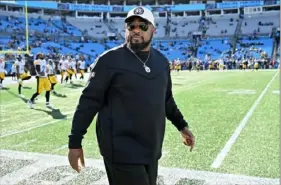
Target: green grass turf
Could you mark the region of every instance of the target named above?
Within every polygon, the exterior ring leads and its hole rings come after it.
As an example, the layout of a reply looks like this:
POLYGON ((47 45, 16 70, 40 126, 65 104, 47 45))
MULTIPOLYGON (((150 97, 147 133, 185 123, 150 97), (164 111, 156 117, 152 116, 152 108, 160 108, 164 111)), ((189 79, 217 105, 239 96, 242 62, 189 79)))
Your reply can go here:
MULTIPOLYGON (((0 121, 1 135, 14 131, 25 129, 45 122, 52 121, 53 117, 49 114, 45 114, 51 111, 45 108, 45 94, 38 96, 38 101, 36 101, 36 110, 30 110, 24 100, 18 97, 17 96, 17 85, 10 85, 8 90, 4 90, 0 91, 1 103, 1 111, 0 109, 1 120, 0 121), (25 121, 18 121, 23 120, 25 121)), ((51 102, 61 109, 62 116, 65 113, 69 115, 73 114, 75 104, 77 103, 82 88, 76 88, 69 84, 63 86, 59 85, 54 89, 58 92, 67 95, 67 98, 62 98, 56 97, 51 95, 51 102)), ((22 89, 22 93, 26 99, 30 99, 32 95, 36 90, 36 83, 30 84, 25 84, 25 87, 30 87, 27 89, 22 89)))
POLYGON ((260 103, 253 115, 248 122, 247 125, 234 145, 222 166, 222 170, 229 173, 238 173, 242 174, 246 173, 250 175, 254 175, 259 174, 264 176, 262 177, 276 177, 276 178, 280 176, 279 160, 280 160, 279 152, 280 150, 279 145, 280 137, 279 133, 280 125, 280 95, 272 93, 275 91, 280 89, 279 84, 280 84, 279 75, 278 75, 260 103))
MULTIPOLYGON (((182 144, 181 136, 172 124, 168 120, 163 150, 165 154, 160 162, 160 166, 185 168, 199 170, 226 172, 237 174, 276 178, 280 176, 278 174, 279 164, 278 141, 279 135, 277 128, 279 121, 277 113, 273 113, 272 109, 277 112, 279 104, 278 95, 272 93, 271 90, 279 90, 277 81, 271 87, 240 136, 223 163, 221 168, 215 170, 210 167, 217 155, 223 147, 247 112, 276 72, 277 71, 259 72, 248 72, 240 71, 238 72, 173 72, 173 91, 178 106, 188 121, 193 132, 196 138, 196 145, 194 150, 191 154, 188 148, 182 144), (255 94, 229 94, 234 90, 254 90, 255 94), (247 151, 251 147, 251 152, 247 151)), ((68 112, 74 111, 82 88, 74 90, 68 87, 58 85, 57 90, 69 96, 68 98, 57 98, 51 97, 52 103, 56 105, 60 110, 62 114, 68 113, 68 120, 59 120, 54 124, 34 129, 30 131, 5 137, 0 139, 0 148, 5 149, 66 155, 67 153, 67 136, 70 130, 72 114, 68 112)), ((52 116, 43 111, 34 110, 30 110, 24 102, 7 91, 1 91, 1 135, 38 125, 50 122, 54 120, 52 116)), ((85 151, 86 157, 95 158, 100 158, 99 151, 96 143, 95 128, 94 122, 90 127, 83 141, 83 146, 85 151)), ((42 94, 35 107, 45 110, 44 103, 44 97, 42 94)), ((29 84, 34 89, 22 91, 29 98, 34 91, 36 84, 29 84)), ((17 93, 16 85, 11 85, 9 91, 17 93)))

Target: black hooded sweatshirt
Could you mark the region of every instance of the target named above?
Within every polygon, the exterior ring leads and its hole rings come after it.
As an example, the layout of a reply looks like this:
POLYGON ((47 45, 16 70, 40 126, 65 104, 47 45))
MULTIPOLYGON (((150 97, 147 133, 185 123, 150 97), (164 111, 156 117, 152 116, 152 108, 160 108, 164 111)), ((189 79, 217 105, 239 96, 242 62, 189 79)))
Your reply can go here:
MULTIPOLYGON (((168 60, 160 52, 153 48, 150 49, 150 57, 146 64, 151 70, 148 74, 145 70, 143 63, 129 50, 125 43, 102 54, 96 61, 91 72, 88 82, 79 100, 73 119, 71 132, 69 136, 69 149, 82 148, 82 140, 87 130, 97 113, 96 132, 99 148, 102 156, 108 161, 113 163, 134 164, 150 164, 161 157, 161 152, 165 130, 165 119, 170 120, 177 129, 181 130, 189 125, 184 119, 175 102, 172 93, 172 85, 168 60)), ((147 58, 140 55, 139 58, 147 58)))

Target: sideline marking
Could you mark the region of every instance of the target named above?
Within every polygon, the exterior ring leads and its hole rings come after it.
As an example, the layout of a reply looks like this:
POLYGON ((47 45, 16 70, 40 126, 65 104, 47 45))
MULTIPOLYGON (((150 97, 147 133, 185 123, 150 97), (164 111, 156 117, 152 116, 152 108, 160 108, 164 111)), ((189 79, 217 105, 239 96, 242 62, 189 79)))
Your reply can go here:
POLYGON ((58 148, 53 150, 52 152, 56 152, 62 150, 66 148, 68 148, 68 144, 64 145, 58 148))
MULTIPOLYGON (((30 131, 37 128, 43 127, 49 125, 51 125, 60 121, 67 120, 71 119, 73 117, 73 114, 72 115, 72 116, 68 117, 64 119, 58 119, 42 124, 35 126, 25 129, 19 131, 13 132, 6 134, 0 136, 0 138, 2 138, 13 135, 25 132, 30 131)), ((66 113, 65 115, 69 115, 70 112, 66 113)), ((73 112, 72 110, 71 113, 74 113, 73 112)))
POLYGON ((20 147, 24 145, 27 145, 36 141, 38 140, 36 139, 31 139, 33 140, 29 140, 15 145, 10 146, 14 148, 15 147, 20 147))
MULTIPOLYGON (((192 170, 176 168, 171 168, 159 167, 159 176, 162 176, 165 185, 172 185, 177 183, 182 179, 188 179, 199 180, 204 181, 204 185, 225 184, 230 184, 243 185, 247 184, 264 185, 275 185, 279 183, 279 178, 272 179, 272 178, 251 177, 251 176, 240 175, 226 174, 213 172, 192 170)), ((34 175, 49 169, 49 170, 55 167, 65 167, 65 171, 71 170, 69 163, 66 156, 53 155, 47 154, 26 152, 7 150, 0 150, 0 157, 7 157, 11 159, 18 160, 31 160, 35 162, 20 169, 13 171, 11 168, 11 172, 0 178, 0 182, 4 182, 7 184, 14 184, 18 183, 23 180, 27 180, 34 175)), ((89 169, 83 169, 81 173, 92 171, 89 168, 96 169, 105 173, 104 164, 102 160, 86 158, 86 167, 89 169)), ((59 183, 67 184, 71 178, 72 179, 77 178, 77 173, 73 172, 74 173, 70 173, 67 178, 61 179, 59 183)), ((91 183, 95 184, 102 182, 107 182, 105 174, 98 180, 91 183)), ((49 180, 53 182, 57 180, 48 176, 49 180)))
POLYGON ((278 75, 278 72, 276 72, 276 73, 264 89, 258 98, 254 103, 243 119, 240 123, 238 127, 236 129, 233 134, 227 142, 224 147, 217 156, 215 160, 213 162, 211 166, 213 168, 219 168, 225 158, 229 152, 232 146, 236 141, 249 119, 252 115, 254 111, 261 101, 267 91, 277 75, 278 75))

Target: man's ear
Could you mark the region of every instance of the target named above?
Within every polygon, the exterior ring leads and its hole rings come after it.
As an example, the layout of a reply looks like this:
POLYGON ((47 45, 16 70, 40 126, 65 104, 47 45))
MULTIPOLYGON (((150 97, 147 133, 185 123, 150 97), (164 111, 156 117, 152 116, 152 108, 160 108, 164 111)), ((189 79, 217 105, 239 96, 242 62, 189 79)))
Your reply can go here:
POLYGON ((155 33, 156 35, 156 28, 153 27, 152 31, 154 35, 155 33))

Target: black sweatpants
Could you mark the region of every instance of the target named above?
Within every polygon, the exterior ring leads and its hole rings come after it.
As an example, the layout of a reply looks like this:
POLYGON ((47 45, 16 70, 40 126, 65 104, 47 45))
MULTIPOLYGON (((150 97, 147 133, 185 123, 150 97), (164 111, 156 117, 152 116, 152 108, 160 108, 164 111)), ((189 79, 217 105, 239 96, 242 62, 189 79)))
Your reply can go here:
POLYGON ((158 161, 155 161, 155 163, 148 165, 141 165, 121 164, 114 164, 110 163, 104 159, 105 166, 109 182, 110 185, 156 185, 158 168, 158 161))

